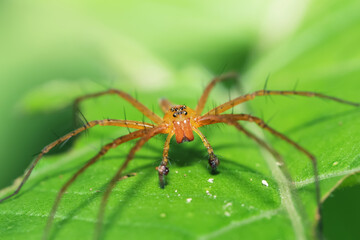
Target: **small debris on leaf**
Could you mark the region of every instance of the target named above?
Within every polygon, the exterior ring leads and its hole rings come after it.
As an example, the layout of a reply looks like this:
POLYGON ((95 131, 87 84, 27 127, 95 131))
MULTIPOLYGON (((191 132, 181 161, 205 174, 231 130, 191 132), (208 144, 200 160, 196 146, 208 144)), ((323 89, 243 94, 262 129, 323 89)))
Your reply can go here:
POLYGON ((262 180, 262 184, 267 187, 269 186, 268 182, 266 180, 262 180))

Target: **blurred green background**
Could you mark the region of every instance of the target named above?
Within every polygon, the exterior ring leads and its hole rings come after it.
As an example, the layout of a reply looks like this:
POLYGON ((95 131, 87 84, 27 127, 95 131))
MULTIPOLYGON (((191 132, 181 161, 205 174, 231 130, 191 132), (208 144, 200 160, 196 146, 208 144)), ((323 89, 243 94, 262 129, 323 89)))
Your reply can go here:
MULTIPOLYGON (((218 2, 200 1, 182 1, 171 3, 164 1, 137 1, 127 2, 109 1, 105 3, 98 1, 21 1, 1 1, 0 6, 1 51, 0 62, 2 132, 1 136, 0 187, 8 186, 16 176, 21 175, 35 153, 55 137, 69 131, 72 126, 70 109, 49 112, 31 113, 27 112, 23 103, 27 93, 44 85, 58 80, 98 82, 98 90, 114 86, 113 82, 120 83, 123 89, 132 93, 146 91, 150 92, 177 84, 176 77, 180 72, 196 72, 188 82, 199 88, 209 81, 212 74, 217 74, 230 69, 236 70, 244 67, 253 46, 257 45, 258 28, 265 23, 259 18, 267 13, 266 0, 262 3, 252 4, 230 1, 219 6, 218 2)), ((83 84, 83 94, 87 92, 88 84, 83 84)))
MULTIPOLYGON (((188 95, 189 85, 194 90, 196 103, 205 84, 214 76, 232 70, 239 72, 241 79, 241 87, 237 86, 234 94, 262 88, 266 77, 270 74, 270 88, 292 89, 298 80, 301 89, 320 91, 359 102, 360 78, 360 2, 355 0, 305 1, 301 0, 253 1, 224 0, 220 1, 120 1, 14 1, 2 0, 0 4, 0 91, 1 133, 0 188, 10 185, 16 177, 20 176, 36 154, 47 144, 72 129, 72 110, 70 104, 74 97, 90 92, 102 90, 111 87, 117 87, 141 98, 141 94, 158 98, 169 89, 178 89, 176 99, 188 95), (320 88, 324 82, 328 83, 325 89, 320 88), (317 79, 326 79, 318 85, 317 79)), ((99 111, 98 118, 120 116, 124 110, 120 106, 113 115, 99 111)), ((227 100, 228 90, 223 87, 220 91, 226 97, 215 101, 227 100)), ((156 99, 148 105, 159 112, 156 99)), ((267 111, 263 110, 268 117, 275 113, 274 109, 267 111)), ((71 144, 54 152, 68 149, 71 144)))

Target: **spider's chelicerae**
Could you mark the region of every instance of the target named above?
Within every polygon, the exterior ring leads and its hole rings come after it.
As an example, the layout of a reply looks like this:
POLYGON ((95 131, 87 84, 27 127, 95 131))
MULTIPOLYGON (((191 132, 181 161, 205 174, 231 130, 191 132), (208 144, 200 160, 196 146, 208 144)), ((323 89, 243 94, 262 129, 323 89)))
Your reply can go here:
POLYGON ((110 119, 90 121, 83 126, 67 134, 46 146, 42 150, 30 167, 26 173, 20 184, 12 194, 4 198, 0 199, 0 203, 10 198, 18 193, 31 174, 34 168, 43 156, 56 146, 66 141, 72 137, 84 131, 97 125, 106 126, 114 126, 132 128, 138 130, 122 136, 103 146, 99 152, 76 172, 63 186, 58 193, 50 213, 44 233, 44 239, 48 238, 52 223, 61 199, 68 188, 76 179, 80 175, 89 167, 95 163, 111 149, 131 140, 139 139, 131 149, 125 161, 117 171, 109 183, 103 195, 98 215, 98 222, 96 230, 95 238, 99 238, 106 205, 111 192, 137 151, 150 139, 159 134, 167 134, 165 142, 161 164, 157 168, 161 188, 165 188, 165 176, 169 173, 168 162, 168 157, 170 141, 175 134, 176 143, 191 142, 194 138, 194 132, 199 136, 208 152, 208 161, 212 171, 216 171, 219 164, 219 160, 215 154, 210 144, 199 128, 208 125, 219 123, 224 123, 234 127, 266 149, 277 159, 282 163, 280 155, 264 141, 247 130, 238 122, 242 121, 253 122, 260 127, 290 144, 308 157, 311 161, 313 166, 316 190, 316 199, 318 207, 317 217, 320 221, 321 216, 319 183, 316 158, 307 150, 286 136, 269 126, 260 118, 247 114, 222 114, 226 111, 244 102, 250 101, 259 96, 278 95, 293 95, 322 98, 358 107, 359 103, 352 102, 319 93, 306 91, 272 91, 264 89, 240 96, 218 106, 204 114, 202 113, 209 94, 212 89, 218 82, 231 78, 235 78, 237 74, 229 73, 213 79, 208 85, 204 91, 195 109, 192 109, 185 105, 175 105, 166 99, 161 99, 160 104, 161 108, 164 113, 164 118, 160 117, 135 99, 123 91, 112 89, 98 93, 90 94, 77 98, 74 105, 76 110, 79 103, 83 100, 109 94, 113 94, 117 95, 130 103, 154 123, 152 124, 141 121, 110 119))

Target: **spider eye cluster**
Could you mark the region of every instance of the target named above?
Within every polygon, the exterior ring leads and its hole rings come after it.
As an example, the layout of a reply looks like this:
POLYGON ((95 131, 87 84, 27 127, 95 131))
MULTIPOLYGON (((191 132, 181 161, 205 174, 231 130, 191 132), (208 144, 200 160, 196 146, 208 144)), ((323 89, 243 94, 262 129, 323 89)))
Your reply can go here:
POLYGON ((187 115, 187 111, 185 111, 186 107, 187 106, 182 106, 178 107, 173 107, 170 109, 172 113, 173 111, 173 117, 177 117, 179 115, 183 115, 181 114, 187 115))

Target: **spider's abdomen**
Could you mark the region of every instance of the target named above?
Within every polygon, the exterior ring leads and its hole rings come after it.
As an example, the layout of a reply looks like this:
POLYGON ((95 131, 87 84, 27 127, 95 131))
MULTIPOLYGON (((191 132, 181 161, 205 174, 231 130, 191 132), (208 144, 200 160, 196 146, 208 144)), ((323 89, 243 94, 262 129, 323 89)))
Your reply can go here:
POLYGON ((187 120, 179 121, 174 121, 173 123, 175 135, 177 143, 181 143, 186 142, 193 141, 194 139, 193 131, 189 119, 185 119, 187 120))

